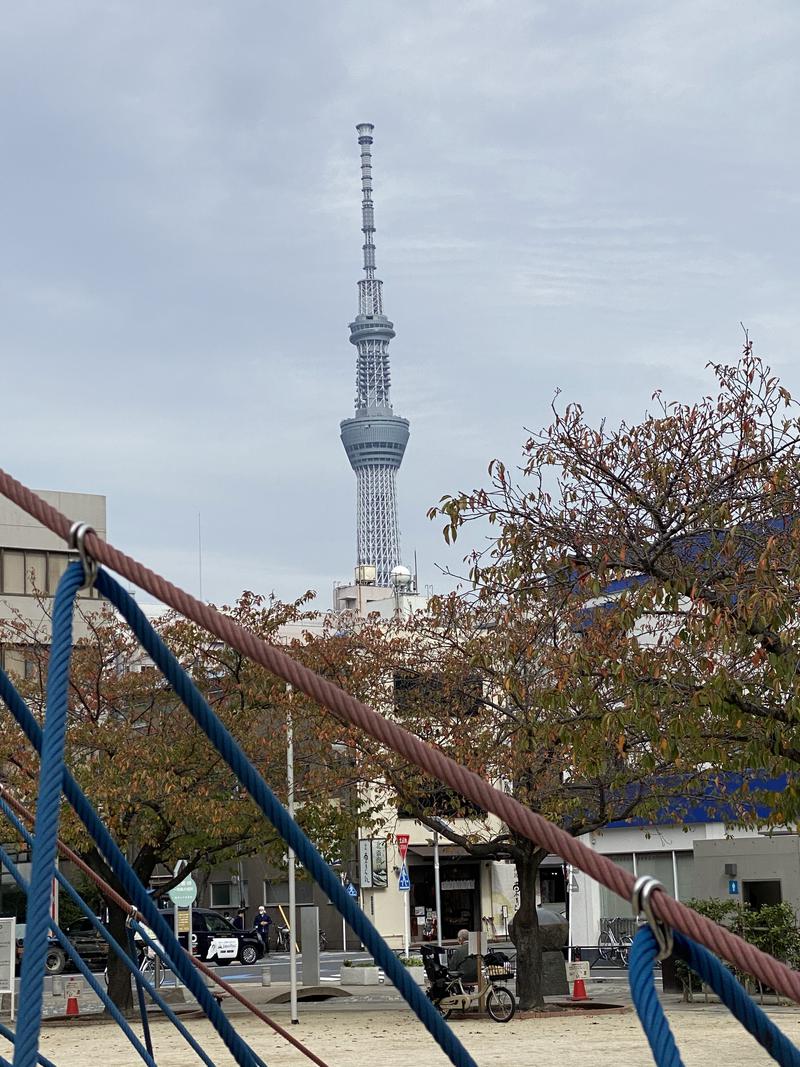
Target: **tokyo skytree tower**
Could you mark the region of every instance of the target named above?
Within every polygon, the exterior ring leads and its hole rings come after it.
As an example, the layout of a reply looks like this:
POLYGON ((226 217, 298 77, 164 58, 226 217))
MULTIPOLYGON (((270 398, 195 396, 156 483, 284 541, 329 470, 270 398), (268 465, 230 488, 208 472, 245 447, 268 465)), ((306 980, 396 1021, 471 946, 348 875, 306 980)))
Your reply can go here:
POLYGON ((409 421, 393 414, 390 398, 389 342, 395 335, 393 324, 383 312, 382 283, 375 275, 374 210, 372 195, 372 124, 364 123, 357 126, 361 157, 363 260, 364 278, 358 282, 358 314, 350 325, 350 341, 357 349, 355 416, 340 423, 341 438, 357 481, 357 564, 359 569, 364 565, 376 567, 376 585, 389 586, 392 569, 401 562, 396 495, 396 474, 401 464, 409 436, 409 421))

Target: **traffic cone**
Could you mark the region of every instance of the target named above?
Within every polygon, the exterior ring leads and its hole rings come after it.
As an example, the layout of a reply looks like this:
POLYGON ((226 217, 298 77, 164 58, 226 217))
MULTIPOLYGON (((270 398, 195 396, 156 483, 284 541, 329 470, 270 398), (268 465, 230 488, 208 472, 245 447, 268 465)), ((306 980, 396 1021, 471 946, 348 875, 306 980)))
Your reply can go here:
POLYGON ((581 977, 575 980, 573 986, 573 990, 571 999, 574 1001, 584 1001, 589 1000, 584 981, 581 977))
POLYGON ((78 997, 73 995, 67 997, 66 1012, 66 1017, 78 1017, 80 1014, 78 997))

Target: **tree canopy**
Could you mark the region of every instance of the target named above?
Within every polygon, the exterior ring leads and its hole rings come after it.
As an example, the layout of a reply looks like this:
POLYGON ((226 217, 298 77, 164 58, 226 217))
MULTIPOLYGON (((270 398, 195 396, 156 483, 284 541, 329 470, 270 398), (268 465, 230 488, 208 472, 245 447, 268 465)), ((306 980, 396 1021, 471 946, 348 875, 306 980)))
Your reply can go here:
MULTIPOLYGON (((586 731, 617 742, 621 755, 654 773, 665 760, 681 771, 698 767, 776 774, 794 770, 800 761, 798 666, 800 658, 797 603, 800 584, 800 419, 795 401, 747 344, 738 364, 711 365, 716 391, 691 404, 668 402, 654 393, 654 409, 639 424, 591 427, 578 404, 555 409, 551 425, 527 438, 520 472, 493 462, 487 487, 443 499, 433 513, 446 518, 445 534, 452 542, 471 521, 487 520, 497 535, 468 557, 471 581, 479 601, 496 600, 534 614, 543 601, 563 598, 566 638, 557 661, 552 663, 554 704, 580 704, 586 731)), ((790 774, 786 790, 771 799, 775 824, 794 820, 798 810, 798 781, 790 774)))
MULTIPOLYGON (((127 626, 108 608, 83 616, 87 636, 75 642, 71 666, 66 761, 145 886, 162 863, 170 872, 179 858, 188 861, 183 873, 258 852, 280 864, 286 848, 135 641, 127 626)), ((168 614, 154 624, 216 712, 278 795, 286 801, 287 715, 291 710, 295 744, 295 795, 298 820, 327 856, 340 855, 349 842, 355 825, 351 806, 336 801, 347 787, 348 767, 330 757, 331 729, 307 715, 283 682, 191 623, 168 614)), ((307 609, 309 594, 290 605, 245 592, 234 606, 222 610, 265 640, 284 644, 287 626, 294 630, 315 618, 307 609)), ((19 616, 4 628, 3 640, 24 651, 25 677, 14 679, 37 716, 43 718, 49 649, 40 632, 19 616)), ((1 744, 6 780, 20 800, 30 803, 36 797, 38 762, 19 730, 10 727, 3 731, 1 744)), ((72 812, 64 809, 61 835, 101 876, 119 889, 113 875, 72 812)), ((131 996, 126 972, 114 970, 110 987, 120 1004, 131 996)), ((111 932, 124 932, 124 916, 110 914, 111 932)))

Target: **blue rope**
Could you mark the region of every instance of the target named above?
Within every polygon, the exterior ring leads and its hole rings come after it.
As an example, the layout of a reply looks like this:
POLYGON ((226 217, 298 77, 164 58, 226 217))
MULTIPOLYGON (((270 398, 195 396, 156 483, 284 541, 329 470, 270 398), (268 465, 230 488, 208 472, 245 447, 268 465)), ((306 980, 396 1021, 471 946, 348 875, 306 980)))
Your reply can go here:
POLYGON ((48 670, 44 740, 41 755, 34 845, 31 872, 31 886, 27 907, 26 948, 23 958, 20 987, 20 1008, 13 1062, 14 1067, 35 1067, 42 1007, 50 911, 51 889, 55 872, 63 761, 67 715, 67 691, 72 641, 73 600, 83 581, 82 566, 70 566, 61 578, 56 593, 52 621, 53 637, 48 670))
POLYGON ((360 939, 452 1062, 457 1067, 476 1067, 475 1061, 445 1023, 438 1010, 424 994, 363 912, 345 890, 339 879, 254 768, 241 748, 204 700, 186 673, 147 620, 135 601, 104 569, 99 568, 96 584, 99 592, 108 599, 128 623, 141 645, 162 672, 199 726, 259 807, 360 939))
MULTIPOLYGON (((59 926, 51 921, 49 925, 52 929, 60 945, 109 1012, 148 1067, 155 1067, 155 1062, 136 1036, 125 1018, 111 1000, 106 990, 102 987, 59 926)), ((0 846, 0 863, 7 868, 20 889, 30 897, 30 887, 2 846, 0 846)), ((23 967, 27 946, 27 928, 23 957, 23 967)), ((15 1042, 15 1055, 19 1043, 15 1042)), ((16 1033, 19 1034, 19 1021, 16 1033)), ((42 985, 44 980, 44 970, 42 976, 42 985)))
MULTIPOLYGON (((117 878, 124 894, 140 911, 173 961, 173 969, 190 991, 223 1040, 240 1067, 265 1067, 264 1063, 243 1041, 178 943, 172 930, 161 914, 71 773, 62 764, 63 786, 64 793, 98 847, 99 851, 117 878)), ((42 729, 16 690, 5 672, 0 669, 0 696, 36 751, 41 755, 43 743, 42 729)), ((80 564, 70 564, 61 581, 71 572, 82 575, 80 564)))
MULTIPOLYGON (((15 1042, 15 1035, 13 1031, 0 1022, 0 1035, 2 1036, 13 1045, 15 1042)), ((44 1067, 57 1067, 54 1063, 42 1054, 40 1053, 38 1057, 38 1062, 44 1067)), ((1 1062, 5 1063, 8 1062, 4 1060, 1 1062)))
MULTIPOLYGON (((179 1018, 153 985, 141 973, 129 953, 122 948, 99 920, 90 907, 61 872, 57 869, 56 876, 59 883, 65 890, 94 928, 122 961, 131 974, 138 977, 150 997, 175 1027, 207 1067, 215 1067, 213 1062, 183 1024, 179 1018)), ((0 809, 31 849, 33 845, 33 836, 0 795, 0 809)), ((169 968, 174 967, 161 949, 161 957, 169 968)), ((137 929, 139 924, 134 924, 137 929)))
MULTIPOLYGON (((136 967, 134 973, 139 1010, 145 1043, 147 1050, 152 1057, 153 1048, 144 994, 143 978, 140 969, 136 967)), ((130 958, 132 962, 136 962, 137 956, 133 930, 127 925, 127 934, 130 958)))
MULTIPOLYGON (((784 1067, 800 1067, 800 1052, 754 1001, 730 971, 710 951, 674 930, 674 954, 683 960, 706 983, 771 1057, 784 1067)), ((659 950, 656 938, 648 926, 640 928, 634 941, 630 958, 629 980, 634 1002, 658 1067, 684 1067, 655 989, 653 966, 659 950)))

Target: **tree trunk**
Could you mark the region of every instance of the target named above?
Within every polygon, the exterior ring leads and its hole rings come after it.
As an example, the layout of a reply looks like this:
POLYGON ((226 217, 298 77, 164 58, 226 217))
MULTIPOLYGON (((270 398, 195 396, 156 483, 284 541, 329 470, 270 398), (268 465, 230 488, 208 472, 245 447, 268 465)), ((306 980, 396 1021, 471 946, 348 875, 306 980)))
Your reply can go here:
MULTIPOLYGON (((115 952, 109 950, 108 963, 108 989, 109 997, 125 1016, 131 1015, 133 1011, 133 1001, 132 978, 130 972, 115 952)), ((126 912, 113 903, 108 901, 108 930, 117 942, 121 945, 127 947, 128 933, 126 926, 127 917, 126 912)))
POLYGON ((531 853, 527 852, 515 859, 520 899, 520 905, 513 921, 513 940, 517 949, 517 995, 518 1005, 521 1010, 530 1010, 543 1007, 545 1003, 542 988, 543 965, 541 939, 536 906, 536 886, 539 867, 545 853, 538 849, 531 853))

